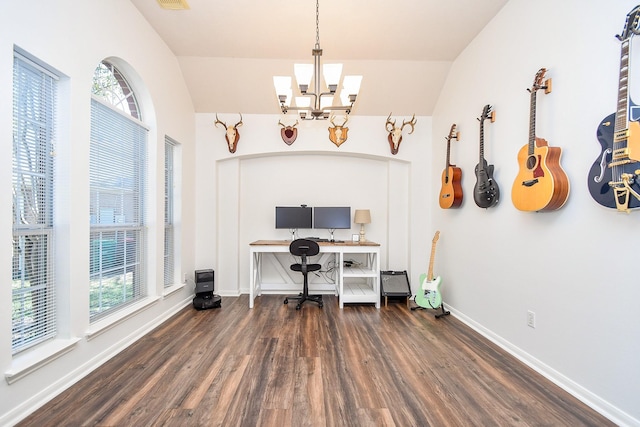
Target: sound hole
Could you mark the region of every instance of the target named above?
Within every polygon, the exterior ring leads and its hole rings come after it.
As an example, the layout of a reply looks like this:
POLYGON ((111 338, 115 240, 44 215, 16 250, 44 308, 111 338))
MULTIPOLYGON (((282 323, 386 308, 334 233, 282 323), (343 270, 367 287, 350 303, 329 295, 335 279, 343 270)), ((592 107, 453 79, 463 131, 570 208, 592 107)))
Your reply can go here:
POLYGON ((534 169, 534 168, 536 165, 536 156, 532 155, 527 158, 527 162, 526 162, 528 170, 529 169, 534 169))

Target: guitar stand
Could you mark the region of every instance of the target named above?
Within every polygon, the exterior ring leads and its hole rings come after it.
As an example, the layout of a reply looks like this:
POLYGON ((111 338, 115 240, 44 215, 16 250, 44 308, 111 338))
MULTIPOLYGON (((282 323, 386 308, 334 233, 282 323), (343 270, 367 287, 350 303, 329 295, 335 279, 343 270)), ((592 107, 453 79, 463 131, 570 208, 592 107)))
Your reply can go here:
MULTIPOLYGON (((444 305, 443 302, 440 306, 441 313, 435 314, 435 318, 438 319, 443 316, 450 315, 450 311, 444 309, 444 305)), ((410 308, 412 311, 417 310, 425 310, 429 309, 429 308, 416 305, 410 308)), ((432 308, 436 310, 439 309, 437 308, 439 307, 432 308)))

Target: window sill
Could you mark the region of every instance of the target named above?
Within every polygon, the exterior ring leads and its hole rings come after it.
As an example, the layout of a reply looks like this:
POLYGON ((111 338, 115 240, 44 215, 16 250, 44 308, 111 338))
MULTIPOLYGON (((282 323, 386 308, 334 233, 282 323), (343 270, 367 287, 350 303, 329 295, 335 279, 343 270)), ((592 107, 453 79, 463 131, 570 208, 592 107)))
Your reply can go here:
POLYGON ((123 322, 139 312, 149 307, 159 301, 160 297, 155 297, 151 298, 147 298, 124 309, 119 311, 108 317, 94 323, 90 327, 85 333, 85 338, 89 341, 94 338, 123 322))
POLYGON ((37 346, 34 350, 18 355, 14 358, 10 369, 5 372, 5 380, 10 385, 65 354, 71 351, 80 340, 80 338, 72 338, 70 339, 55 339, 50 342, 37 346))
POLYGON ((162 294, 163 298, 168 296, 184 288, 186 285, 185 283, 182 283, 178 284, 170 285, 165 288, 164 289, 162 294))

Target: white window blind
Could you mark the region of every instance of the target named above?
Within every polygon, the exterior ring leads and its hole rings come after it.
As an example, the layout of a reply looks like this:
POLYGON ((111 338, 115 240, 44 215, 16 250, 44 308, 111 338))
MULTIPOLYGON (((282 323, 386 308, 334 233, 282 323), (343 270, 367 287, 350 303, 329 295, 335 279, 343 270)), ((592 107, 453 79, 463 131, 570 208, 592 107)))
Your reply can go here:
POLYGON ((168 286, 176 282, 175 277, 175 256, 174 219, 174 158, 176 142, 167 136, 165 139, 165 192, 164 215, 164 287, 168 286))
POLYGON ((91 108, 90 179, 90 317, 92 321, 100 318, 146 296, 144 258, 146 237, 144 226, 145 208, 146 143, 147 131, 140 122, 93 98, 91 108))
POLYGON ((57 83, 56 77, 42 68, 16 53, 14 57, 13 82, 13 177, 12 181, 13 203, 12 307, 12 350, 14 354, 56 335, 56 318, 53 240, 53 209, 55 114, 57 83))

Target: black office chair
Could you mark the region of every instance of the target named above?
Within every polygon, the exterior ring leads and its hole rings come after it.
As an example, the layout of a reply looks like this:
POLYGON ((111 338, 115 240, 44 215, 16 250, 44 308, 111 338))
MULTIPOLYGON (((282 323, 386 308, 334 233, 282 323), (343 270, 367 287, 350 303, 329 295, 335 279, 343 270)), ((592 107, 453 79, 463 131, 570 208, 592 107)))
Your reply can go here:
POLYGON ((303 276, 303 290, 298 296, 292 297, 286 297, 284 300, 284 304, 288 304, 289 300, 300 300, 296 306, 296 310, 299 310, 305 301, 311 301, 317 303, 321 309, 323 306, 322 295, 308 295, 308 272, 319 271, 322 265, 313 263, 308 263, 308 257, 317 255, 319 252, 319 246, 315 241, 304 239, 297 239, 292 241, 289 248, 292 255, 301 257, 301 262, 293 264, 289 267, 294 271, 301 272, 303 276))

